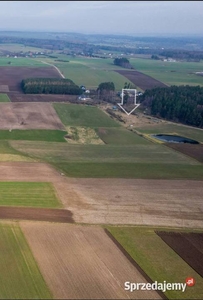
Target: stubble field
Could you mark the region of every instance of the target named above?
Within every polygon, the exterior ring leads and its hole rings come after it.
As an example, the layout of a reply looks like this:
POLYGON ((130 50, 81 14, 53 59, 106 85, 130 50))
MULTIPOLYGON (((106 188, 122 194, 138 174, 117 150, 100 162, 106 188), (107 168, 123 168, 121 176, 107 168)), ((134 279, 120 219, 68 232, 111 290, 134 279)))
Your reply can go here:
POLYGON ((0 129, 52 129, 65 130, 65 129, 52 105, 48 103, 0 103, 0 129))

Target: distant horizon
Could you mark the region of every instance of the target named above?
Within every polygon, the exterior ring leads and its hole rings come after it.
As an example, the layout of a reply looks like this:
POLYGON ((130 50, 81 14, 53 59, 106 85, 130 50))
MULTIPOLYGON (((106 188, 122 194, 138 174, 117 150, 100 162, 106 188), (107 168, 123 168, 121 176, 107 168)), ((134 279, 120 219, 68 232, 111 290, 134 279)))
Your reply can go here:
POLYGON ((88 35, 107 36, 113 36, 132 37, 144 37, 149 38, 147 37, 164 38, 169 38, 167 37, 174 38, 184 37, 193 38, 199 38, 197 37, 203 38, 203 33, 202 35, 198 34, 186 34, 180 33, 172 34, 166 33, 168 34, 157 34, 157 35, 153 33, 154 34, 147 33, 143 34, 139 33, 135 34, 112 33, 101 33, 85 32, 63 31, 41 30, 31 29, 27 30, 5 29, 0 29, 0 33, 4 32, 7 33, 40 33, 45 34, 49 33, 58 34, 69 34, 88 35))

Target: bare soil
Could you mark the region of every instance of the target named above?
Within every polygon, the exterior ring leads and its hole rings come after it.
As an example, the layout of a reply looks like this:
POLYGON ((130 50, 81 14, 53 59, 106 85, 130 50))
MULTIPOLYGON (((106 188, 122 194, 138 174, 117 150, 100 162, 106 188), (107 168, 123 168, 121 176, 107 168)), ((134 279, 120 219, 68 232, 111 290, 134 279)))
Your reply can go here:
POLYGON ((12 103, 13 102, 73 102, 77 101, 77 96, 73 95, 65 95, 41 94, 24 94, 13 92, 11 93, 7 93, 12 103))
MULTIPOLYGON (((57 70, 53 67, 0 67, 0 75, 1 73, 0 82, 0 86, 6 86, 7 86, 7 91, 12 91, 10 92, 16 91, 22 93, 24 93, 23 92, 21 88, 21 82, 23 79, 32 78, 61 78, 61 77, 57 70)), ((4 92, 1 89, 0 90, 0 92, 4 92)), ((4 91, 5 91, 5 87, 4 87, 4 91)))
POLYGON ((0 162, 0 181, 35 181, 52 182, 58 197, 61 201, 65 209, 71 211, 73 215, 72 217, 75 222, 91 224, 117 224, 140 225, 153 225, 193 228, 203 228, 203 204, 202 200, 203 188, 202 181, 184 180, 152 180, 130 179, 77 179, 65 177, 49 165, 44 163, 28 162, 0 162))
POLYGON ((0 129, 52 129, 65 130, 65 128, 58 116, 56 112, 50 103, 0 103, 0 129))
MULTIPOLYGON (((136 130, 136 127, 149 126, 155 126, 158 124, 166 124, 170 123, 164 120, 163 120, 148 116, 140 112, 137 112, 135 109, 135 114, 132 114, 128 115, 119 108, 119 110, 115 111, 111 110, 113 111, 113 113, 122 118, 124 122, 120 123, 123 126, 127 128, 132 130, 136 130)), ((108 103, 104 104, 104 102, 102 105, 98 105, 99 108, 102 109, 105 113, 109 115, 107 112, 107 109, 112 109, 112 105, 108 103)))
POLYGON ((189 233, 165 232, 157 231, 159 232, 156 232, 166 244, 170 246, 180 257, 186 261, 186 263, 190 265, 199 275, 203 277, 203 253, 199 250, 197 245, 201 244, 201 250, 203 247, 203 233, 189 233))
POLYGON ((113 70, 124 76, 132 82, 137 86, 143 90, 150 89, 157 87, 166 87, 167 85, 149 76, 137 71, 121 70, 113 70))
POLYGON ((132 293, 124 290, 124 284, 126 281, 135 282, 147 282, 145 278, 126 257, 107 235, 102 228, 93 226, 73 226, 65 224, 44 224, 28 222, 20 222, 20 225, 28 241, 30 247, 39 266, 43 276, 56 299, 151 299, 159 299, 161 298, 156 291, 135 291, 132 293))
MULTIPOLYGON (((85 206, 80 203, 71 208, 68 206, 74 214, 74 218, 76 222, 93 223, 120 224, 152 225, 186 227, 197 227, 202 228, 203 224, 203 204, 202 200, 203 188, 202 181, 184 180, 152 180, 130 179, 73 179, 69 178, 68 180, 75 192, 80 196, 80 200, 85 206)), ((69 199, 69 206, 71 202, 69 199)))
POLYGON ((192 144, 170 143, 166 143, 167 146, 182 153, 194 158, 199 161, 203 163, 203 144, 192 144))
POLYGON ((1 206, 0 209, 0 219, 19 220, 28 220, 43 221, 56 222, 69 223, 73 223, 72 214, 70 211, 62 209, 56 209, 36 208, 15 207, 9 207, 1 206))

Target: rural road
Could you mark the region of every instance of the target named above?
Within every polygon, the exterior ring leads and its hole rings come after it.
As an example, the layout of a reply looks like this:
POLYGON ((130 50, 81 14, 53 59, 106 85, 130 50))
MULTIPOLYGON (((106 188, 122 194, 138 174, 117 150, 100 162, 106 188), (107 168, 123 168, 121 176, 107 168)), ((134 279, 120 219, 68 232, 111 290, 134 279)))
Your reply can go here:
POLYGON ((65 79, 64 75, 63 75, 59 69, 54 65, 43 61, 41 61, 42 63, 47 64, 53 67, 57 70, 61 77, 65 79))

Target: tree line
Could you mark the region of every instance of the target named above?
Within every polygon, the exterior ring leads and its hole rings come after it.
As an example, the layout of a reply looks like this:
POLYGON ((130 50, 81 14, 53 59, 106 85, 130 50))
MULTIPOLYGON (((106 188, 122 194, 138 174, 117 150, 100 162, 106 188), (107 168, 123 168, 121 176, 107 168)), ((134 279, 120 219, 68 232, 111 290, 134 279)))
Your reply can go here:
POLYGON ((177 122, 180 122, 185 124, 199 127, 203 128, 203 87, 197 86, 187 86, 174 86, 163 88, 155 88, 150 90, 146 90, 141 99, 142 104, 146 106, 150 107, 152 115, 177 122))
POLYGON ((22 90, 23 90, 25 94, 63 94, 78 95, 82 94, 82 89, 79 88, 72 80, 68 79, 47 78, 30 78, 22 80, 21 84, 22 90))

